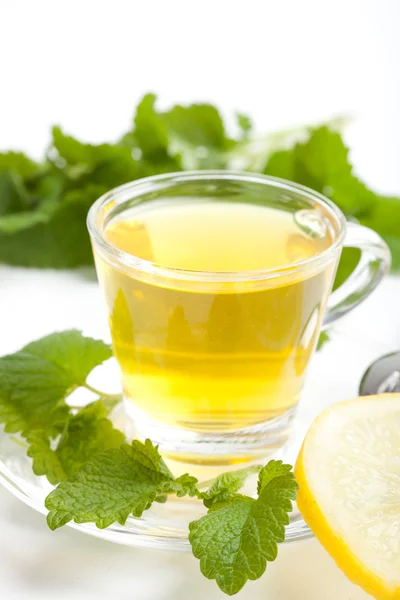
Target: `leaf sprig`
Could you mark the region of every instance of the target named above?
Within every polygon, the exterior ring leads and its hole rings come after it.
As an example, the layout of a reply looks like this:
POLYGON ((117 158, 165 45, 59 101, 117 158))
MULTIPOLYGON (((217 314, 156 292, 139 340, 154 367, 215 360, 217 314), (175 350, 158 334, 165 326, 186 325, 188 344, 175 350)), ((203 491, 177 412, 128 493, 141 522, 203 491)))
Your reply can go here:
MULTIPOLYGON (((148 175, 192 169, 221 169, 236 168, 261 172, 295 181, 308 186, 332 198, 347 215, 376 230, 389 244, 393 257, 393 268, 400 270, 400 199, 376 194, 355 176, 349 158, 349 152, 337 130, 336 123, 314 128, 304 127, 295 132, 283 132, 255 138, 250 118, 238 113, 236 136, 229 135, 218 110, 210 104, 177 105, 166 111, 157 110, 155 94, 148 94, 139 102, 129 131, 115 142, 94 145, 81 142, 63 132, 58 126, 52 128, 52 136, 46 156, 39 164, 18 151, 0 154, 0 262, 16 265, 49 268, 67 268, 91 264, 93 259, 85 223, 87 212, 94 200, 113 187, 148 175)), ((350 269, 357 260, 344 251, 342 268, 350 269)))
POLYGON ((85 380, 93 369, 112 356, 111 348, 101 341, 85 337, 79 331, 71 330, 53 334, 31 343, 15 354, 0 358, 0 421, 9 433, 19 433, 27 442, 33 470, 36 475, 45 475, 51 483, 58 486, 46 497, 47 522, 52 531, 72 521, 79 523, 93 522, 100 528, 105 528, 117 522, 124 525, 130 516, 139 518, 155 501, 164 503, 170 495, 196 497, 209 510, 204 516, 189 525, 189 538, 194 556, 200 560, 200 569, 207 578, 215 580, 222 591, 230 595, 237 593, 247 581, 257 579, 264 573, 267 563, 277 557, 277 544, 284 541, 285 530, 298 487, 291 466, 273 460, 263 467, 256 465, 222 474, 210 482, 200 482, 188 473, 175 478, 151 440, 128 442, 122 432, 114 427, 108 415, 120 398, 99 392, 98 399, 81 408, 68 405, 68 396, 80 386, 95 391, 85 380), (254 498, 238 493, 249 476, 258 474, 258 497, 254 498))

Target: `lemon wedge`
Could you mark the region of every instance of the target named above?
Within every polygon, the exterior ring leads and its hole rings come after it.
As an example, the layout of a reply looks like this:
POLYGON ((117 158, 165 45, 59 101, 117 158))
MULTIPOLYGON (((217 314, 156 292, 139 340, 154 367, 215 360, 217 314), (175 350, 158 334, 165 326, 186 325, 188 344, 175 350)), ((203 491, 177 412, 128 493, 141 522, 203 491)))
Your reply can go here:
POLYGON ((400 600, 400 394, 384 394, 364 397, 329 406, 313 423, 305 439, 295 467, 296 478, 300 486, 297 502, 305 520, 316 536, 348 578, 378 600, 400 600))

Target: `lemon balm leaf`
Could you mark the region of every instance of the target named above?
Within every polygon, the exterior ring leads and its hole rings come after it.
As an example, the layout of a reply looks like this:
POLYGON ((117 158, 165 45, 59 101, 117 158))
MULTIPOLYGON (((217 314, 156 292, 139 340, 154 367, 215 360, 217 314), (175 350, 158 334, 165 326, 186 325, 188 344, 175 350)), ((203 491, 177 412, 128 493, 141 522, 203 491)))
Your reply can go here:
POLYGON ((121 448, 109 450, 95 457, 79 469, 76 475, 68 481, 60 483, 58 487, 47 496, 45 503, 46 508, 50 511, 47 520, 49 527, 54 528, 60 526, 59 522, 65 525, 65 519, 59 519, 58 515, 69 515, 68 521, 73 520, 77 523, 94 522, 98 528, 104 528, 115 522, 125 523, 130 514, 139 517, 163 491, 163 486, 170 478, 148 464, 144 464, 132 451, 130 447, 125 445, 121 448))
POLYGON ((11 151, 4 153, 0 153, 0 173, 5 172, 9 172, 18 173, 22 178, 30 177, 37 174, 40 170, 40 165, 21 152, 15 152, 11 151))
POLYGON ((82 465, 92 459, 93 456, 110 448, 118 448, 125 442, 125 438, 122 432, 114 428, 111 422, 105 415, 104 401, 100 400, 81 409, 78 414, 70 418, 66 427, 57 445, 55 454, 61 465, 66 475, 65 479, 74 475, 82 465))
POLYGON ((28 210, 30 206, 30 199, 22 178, 19 174, 12 171, 6 171, 2 173, 0 171, 0 196, 1 200, 0 205, 0 215, 6 215, 12 213, 18 214, 23 211, 28 210))
POLYGON ((184 476, 175 480, 155 446, 148 440, 143 443, 135 439, 130 446, 125 444, 118 449, 110 449, 97 455, 81 467, 73 477, 59 485, 46 499, 45 506, 49 510, 48 521, 49 527, 54 529, 72 520, 78 523, 93 522, 101 529, 115 522, 125 523, 129 515, 139 517, 154 501, 179 488, 181 492, 192 490, 195 478, 184 476))
POLYGON ((184 474, 174 480, 170 487, 166 491, 175 493, 179 497, 188 496, 192 497, 196 496, 200 496, 199 491, 197 486, 198 482, 197 478, 194 477, 188 474, 184 474))
POLYGON ((387 240, 393 253, 393 270, 400 269, 399 200, 385 198, 374 193, 353 173, 347 148, 334 123, 312 129, 303 141, 294 143, 300 137, 286 132, 251 138, 251 119, 240 113, 236 115, 239 132, 235 139, 229 136, 218 109, 210 104, 177 105, 168 110, 158 110, 155 94, 146 94, 138 104, 132 128, 115 143, 88 144, 67 135, 58 127, 54 127, 48 152, 41 162, 35 162, 21 152, 0 153, 0 261, 15 265, 44 268, 71 268, 94 263, 85 224, 87 212, 95 199, 111 188, 145 176, 190 169, 224 169, 244 165, 251 170, 261 170, 269 156, 264 172, 301 183, 327 195, 348 215, 373 228, 387 240))
POLYGON ((87 376, 93 368, 109 358, 112 353, 110 347, 102 341, 84 337, 79 331, 71 330, 47 336, 26 346, 20 352, 0 358, 0 422, 5 424, 6 431, 26 433, 37 430, 46 431, 50 436, 60 432, 69 412, 65 400, 69 394, 84 383, 87 376))
POLYGON ((226 501, 243 487, 244 483, 249 476, 259 473, 261 467, 255 464, 254 466, 248 467, 234 471, 223 473, 217 477, 215 479, 207 491, 201 493, 201 497, 205 506, 210 508, 213 504, 226 501))
MULTIPOLYGON (((311 129, 307 140, 294 144, 291 148, 275 152, 270 155, 264 170, 266 174, 291 180, 311 188, 329 197, 336 203, 346 216, 355 218, 362 224, 375 230, 389 243, 393 258, 393 270, 398 270, 400 263, 400 199, 382 196, 369 189, 355 174, 349 159, 349 151, 339 133, 326 126, 311 129)), ((348 270, 344 254, 339 267, 338 277, 343 279, 348 270)))
POLYGON ((51 334, 29 344, 23 348, 23 351, 38 357, 44 361, 48 362, 62 370, 69 381, 71 386, 75 388, 84 384, 89 373, 97 366, 112 357, 112 351, 110 345, 100 340, 96 340, 92 338, 83 336, 81 332, 77 330, 68 330, 63 332, 51 334))
POLYGON ((62 202, 55 201, 49 205, 41 205, 34 210, 9 214, 0 216, 0 262, 29 267, 52 268, 68 268, 92 264, 93 260, 91 247, 86 228, 86 217, 91 204, 108 188, 101 186, 89 185, 78 191, 72 190, 65 194, 62 202))
POLYGON ((8 431, 20 432, 26 439, 35 475, 46 475, 51 484, 59 484, 46 498, 45 505, 48 510, 47 523, 52 530, 72 522, 79 523, 94 522, 98 528, 105 528, 116 522, 124 524, 130 515, 138 517, 155 502, 164 503, 169 495, 197 497, 209 508, 208 514, 190 525, 190 543, 206 577, 215 579, 224 593, 233 594, 240 590, 248 579, 257 579, 264 572, 267 562, 275 559, 278 543, 284 540, 284 531, 297 489, 291 467, 279 461, 272 461, 264 468, 254 465, 221 475, 211 482, 205 492, 200 491, 198 480, 187 473, 175 478, 152 441, 126 443, 123 433, 115 429, 108 417, 115 401, 114 397, 103 397, 80 409, 73 409, 66 404, 66 397, 79 386, 84 386, 88 374, 111 355, 111 348, 103 342, 82 336, 80 332, 74 330, 53 334, 31 343, 15 354, 0 359, 0 416, 8 431), (258 473, 258 499, 237 494, 248 476, 258 473))
POLYGON ((32 465, 32 469, 36 476, 46 475, 48 480, 52 484, 56 484, 66 479, 66 474, 58 457, 51 447, 49 435, 43 430, 33 430, 26 435, 26 439, 29 445, 27 453, 33 460, 32 465))
POLYGON ((163 115, 163 119, 167 126, 167 130, 170 136, 177 136, 184 142, 197 147, 213 148, 223 150, 231 146, 231 141, 226 135, 223 121, 218 111, 214 106, 207 104, 194 104, 187 106, 181 106, 177 105, 163 115))
POLYGON ((257 499, 237 494, 226 501, 212 505, 207 515, 189 525, 190 532, 189 538, 194 556, 199 559, 201 572, 209 579, 215 579, 221 590, 229 595, 234 595, 242 588, 248 579, 253 580, 258 579, 264 572, 268 562, 275 560, 277 553, 277 545, 285 540, 285 527, 289 522, 289 513, 296 496, 298 486, 290 467, 277 461, 270 461, 259 473, 259 495, 257 499))
POLYGON ((62 433, 53 449, 49 437, 45 431, 35 430, 25 436, 29 445, 28 454, 33 460, 33 470, 36 475, 45 475, 51 484, 56 484, 75 474, 79 468, 97 454, 107 449, 120 447, 125 441, 124 435, 118 430, 114 428, 110 420, 106 418, 107 410, 103 400, 99 400, 81 409, 76 415, 69 415, 66 419, 62 433))
POLYGON ((111 447, 119 447, 124 441, 124 435, 115 429, 107 418, 108 406, 101 399, 80 410, 78 414, 72 415, 66 400, 70 393, 80 386, 84 386, 88 374, 112 355, 110 346, 101 341, 86 337, 76 330, 71 330, 52 334, 31 343, 15 354, 0 358, 0 422, 4 423, 6 432, 20 432, 26 439, 29 445, 28 454, 33 460, 33 472, 38 475, 46 475, 49 481, 54 484, 64 480, 95 454, 111 447), (57 438, 57 443, 51 442, 51 438, 57 438))
POLYGON ((292 472, 292 466, 288 464, 284 464, 281 460, 271 460, 266 467, 262 468, 259 473, 257 489, 258 495, 260 496, 270 483, 282 477, 288 476, 290 481, 294 481, 294 477, 292 472))
POLYGON ((238 112, 236 115, 237 123, 242 132, 242 136, 244 139, 248 138, 253 128, 253 126, 252 121, 250 117, 242 113, 238 112))

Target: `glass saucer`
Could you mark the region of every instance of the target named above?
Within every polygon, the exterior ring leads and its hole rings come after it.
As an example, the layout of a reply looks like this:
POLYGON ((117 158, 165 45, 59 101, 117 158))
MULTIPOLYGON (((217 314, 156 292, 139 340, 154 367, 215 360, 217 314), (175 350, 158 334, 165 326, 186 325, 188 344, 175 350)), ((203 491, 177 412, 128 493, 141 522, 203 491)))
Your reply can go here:
MULTIPOLYGON (((345 333, 337 330, 331 334, 331 341, 313 357, 307 382, 295 421, 293 433, 288 445, 280 450, 277 457, 293 465, 305 434, 313 419, 325 407, 335 402, 357 396, 360 377, 378 353, 393 350, 389 345, 367 339, 358 330, 352 331, 347 325, 345 333)), ((188 523, 202 516, 207 511, 197 499, 184 498, 168 500, 164 505, 156 503, 139 518, 130 517, 124 526, 116 524, 102 530, 91 524, 81 524, 69 523, 68 525, 87 534, 121 544, 179 551, 190 551, 188 536, 188 523)), ((31 460, 16 439, 0 430, 0 482, 18 498, 42 514, 46 514, 44 499, 53 488, 44 477, 35 476, 31 469, 31 460)), ((286 529, 286 542, 302 540, 313 535, 296 509, 291 514, 290 523, 286 529)), ((202 481, 218 474, 207 467, 199 467, 174 461, 165 461, 176 476, 188 471, 202 481)), ((114 420, 116 426, 127 431, 128 421, 121 406, 116 411, 114 420)), ((249 495, 255 494, 256 475, 247 481, 243 492, 249 495)), ((235 470, 244 464, 230 467, 235 470)))
MULTIPOLYGON (((188 539, 188 523, 206 514, 206 509, 199 500, 190 498, 174 498, 163 504, 154 503, 150 509, 144 512, 141 518, 129 517, 124 527, 116 523, 106 529, 98 529, 93 523, 81 524, 69 523, 68 525, 85 533, 120 544, 181 551, 191 551, 188 539)), ((18 498, 42 514, 47 513, 44 503, 45 497, 53 488, 46 478, 37 476, 32 472, 31 461, 23 447, 18 443, 18 439, 0 431, 0 483, 18 498)), ((301 540, 312 534, 296 509, 291 516, 290 523, 286 529, 286 541, 301 540)), ((187 471, 205 481, 215 474, 209 467, 198 467, 166 460, 170 469, 177 475, 187 471)), ((250 495, 255 494, 256 484, 256 476, 252 476, 246 484, 244 492, 250 495)), ((117 407, 117 420, 121 421, 123 408, 121 404, 121 408, 117 407)), ((235 470, 239 465, 231 467, 235 470)))

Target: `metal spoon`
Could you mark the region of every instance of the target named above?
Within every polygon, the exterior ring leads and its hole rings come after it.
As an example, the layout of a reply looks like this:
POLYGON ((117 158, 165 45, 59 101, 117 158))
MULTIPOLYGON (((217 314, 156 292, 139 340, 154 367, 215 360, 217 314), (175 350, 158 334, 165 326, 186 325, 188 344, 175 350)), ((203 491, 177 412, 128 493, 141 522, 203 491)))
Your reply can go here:
POLYGON ((395 352, 382 357, 378 359, 370 365, 362 377, 359 389, 360 395, 369 395, 387 393, 393 393, 400 392, 400 352, 395 352))

